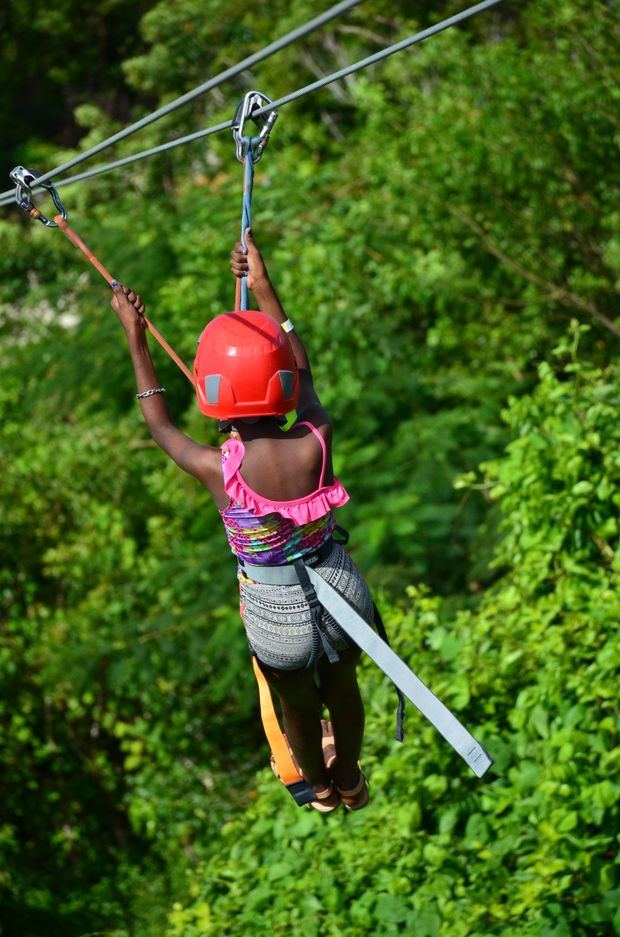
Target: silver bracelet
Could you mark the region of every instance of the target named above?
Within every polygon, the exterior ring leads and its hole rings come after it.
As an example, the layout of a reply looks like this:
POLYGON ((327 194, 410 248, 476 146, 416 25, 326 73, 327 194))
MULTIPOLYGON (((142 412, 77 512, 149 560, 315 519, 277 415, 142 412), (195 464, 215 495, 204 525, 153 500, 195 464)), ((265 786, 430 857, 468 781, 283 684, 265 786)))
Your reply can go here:
POLYGON ((140 399, 149 397, 156 394, 165 393, 166 391, 165 387, 160 386, 160 387, 153 388, 143 392, 137 393, 136 397, 140 399))
POLYGON ((287 333, 294 331, 295 327, 291 320, 287 318, 285 322, 281 323, 281 327, 284 332, 287 333))

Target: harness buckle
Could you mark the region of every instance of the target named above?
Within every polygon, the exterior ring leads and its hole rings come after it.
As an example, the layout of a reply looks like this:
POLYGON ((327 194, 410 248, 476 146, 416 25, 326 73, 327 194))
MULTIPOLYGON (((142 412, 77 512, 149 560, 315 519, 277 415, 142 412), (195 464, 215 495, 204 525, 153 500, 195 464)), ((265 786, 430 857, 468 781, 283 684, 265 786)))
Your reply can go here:
POLYGON ((249 91, 244 97, 237 109, 231 127, 236 147, 236 157, 243 164, 247 155, 251 151, 254 163, 258 162, 269 139, 270 133, 278 117, 278 113, 276 109, 254 116, 254 112, 273 103, 269 97, 257 91, 249 91), (248 120, 252 120, 260 130, 256 136, 245 136, 245 126, 248 120))
POLYGON ((313 790, 307 781, 302 778, 301 780, 286 784, 285 786, 297 804, 299 806, 303 806, 316 800, 316 796, 313 790))
MULTIPOLYGON (((37 179, 42 173, 17 165, 9 174, 12 181, 16 183, 15 200, 21 209, 46 226, 54 228, 59 227, 56 222, 47 218, 35 206, 32 200, 32 188, 37 185, 37 179)), ((38 184, 43 189, 48 192, 52 199, 56 208, 64 221, 67 217, 67 213, 54 185, 47 181, 38 184)))

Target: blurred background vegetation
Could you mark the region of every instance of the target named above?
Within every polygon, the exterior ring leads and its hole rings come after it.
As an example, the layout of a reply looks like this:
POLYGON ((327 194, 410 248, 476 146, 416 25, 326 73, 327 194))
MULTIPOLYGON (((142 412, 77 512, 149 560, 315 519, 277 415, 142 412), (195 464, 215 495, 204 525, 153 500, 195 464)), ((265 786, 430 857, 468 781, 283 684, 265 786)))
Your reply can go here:
MULTIPOLYGON (((604 935, 620 933, 618 683, 620 449, 617 304, 620 273, 618 21, 612 0, 508 1, 497 9, 283 110, 256 178, 254 229, 289 313, 311 349, 318 387, 336 423, 336 465, 353 498, 339 518, 352 532, 352 552, 373 583, 397 650, 482 739, 496 760, 490 775, 478 782, 416 712, 409 712, 405 745, 392 742, 392 691, 372 666, 362 668, 369 727, 364 760, 372 783, 372 806, 361 814, 324 817, 298 809, 269 773, 235 595, 234 567, 209 498, 150 442, 135 406, 131 368, 106 287, 62 237, 5 207, 0 220, 0 500, 0 790, 0 932, 3 937, 202 937, 208 935, 394 935, 604 935)), ((7 0, 0 12, 0 157, 4 176, 18 162, 44 171, 321 12, 295 2, 55 0, 48 8, 7 0)), ((207 318, 231 307, 235 291, 226 262, 239 225, 241 172, 227 133, 61 191, 74 227, 119 279, 143 293, 154 322, 187 360, 207 318)), ((241 96, 252 86, 276 97, 465 7, 453 0, 368 3, 108 152, 115 158, 231 116, 241 96)), ((154 352, 177 421, 196 438, 217 443, 216 431, 199 416, 188 385, 158 350, 154 352)))

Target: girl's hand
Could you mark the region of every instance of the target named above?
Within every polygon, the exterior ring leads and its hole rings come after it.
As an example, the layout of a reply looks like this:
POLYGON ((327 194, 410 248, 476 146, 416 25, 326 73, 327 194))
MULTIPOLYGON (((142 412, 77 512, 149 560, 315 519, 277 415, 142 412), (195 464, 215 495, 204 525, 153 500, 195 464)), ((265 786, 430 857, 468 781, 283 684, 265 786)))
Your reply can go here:
POLYGON ((241 242, 237 242, 231 254, 231 270, 234 276, 240 278, 247 274, 248 289, 253 289, 259 281, 269 279, 266 267, 260 252, 253 239, 251 229, 247 228, 245 234, 247 245, 247 252, 244 252, 241 242))
POLYGON ((110 303, 126 332, 135 330, 136 326, 142 329, 146 329, 146 321, 144 316, 145 306, 140 295, 137 294, 127 287, 117 283, 113 288, 113 297, 110 303))

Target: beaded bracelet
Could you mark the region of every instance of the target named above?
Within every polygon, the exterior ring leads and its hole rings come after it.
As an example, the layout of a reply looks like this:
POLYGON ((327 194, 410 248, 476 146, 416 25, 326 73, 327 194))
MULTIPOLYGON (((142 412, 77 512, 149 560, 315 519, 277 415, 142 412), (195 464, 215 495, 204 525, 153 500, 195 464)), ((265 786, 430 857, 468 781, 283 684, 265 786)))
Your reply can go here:
POLYGON ((156 394, 165 393, 166 389, 163 387, 158 387, 142 392, 136 394, 136 397, 140 399, 149 397, 156 394))

